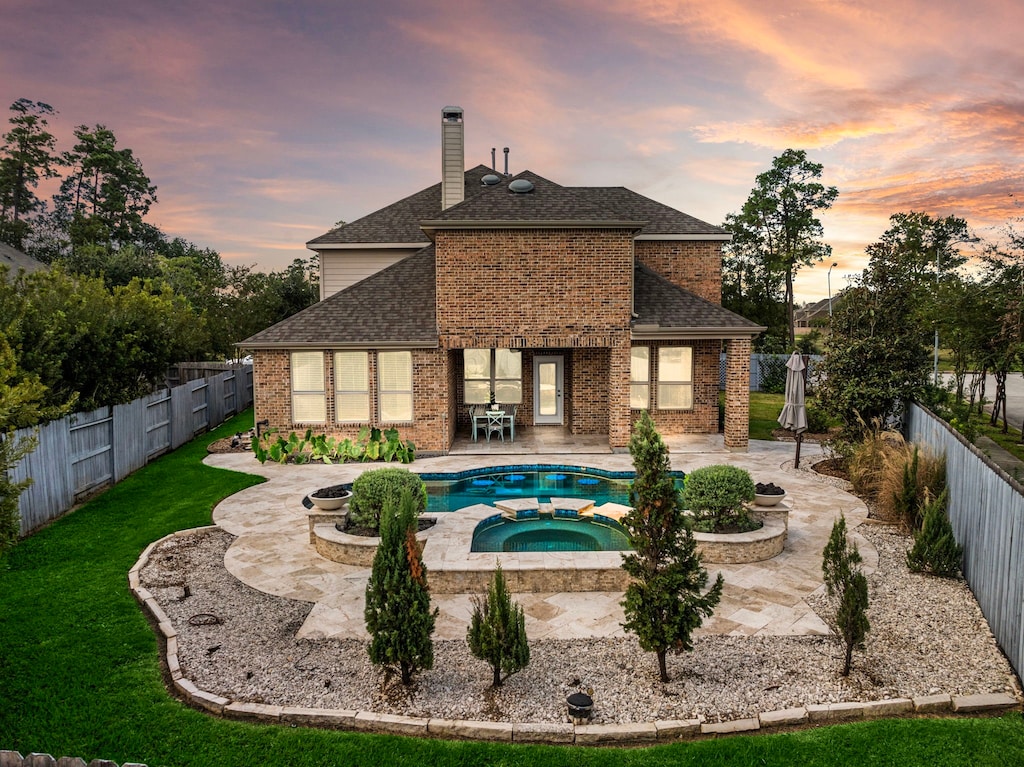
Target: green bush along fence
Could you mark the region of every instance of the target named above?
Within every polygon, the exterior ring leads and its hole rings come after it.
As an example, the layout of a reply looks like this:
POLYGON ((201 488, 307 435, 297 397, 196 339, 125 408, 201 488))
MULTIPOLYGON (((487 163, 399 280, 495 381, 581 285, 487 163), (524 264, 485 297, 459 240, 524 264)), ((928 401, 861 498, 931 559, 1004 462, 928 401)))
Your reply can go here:
POLYGON ((1024 486, 996 465, 978 449, 924 407, 912 403, 907 410, 904 426, 906 439, 915 443, 929 446, 935 453, 946 457, 948 495, 948 512, 956 540, 964 549, 963 572, 999 644, 1019 677, 1024 677, 1024 538, 1024 486))
POLYGON ((17 440, 38 436, 38 446, 9 473, 15 482, 31 477, 32 483, 19 497, 20 531, 23 536, 67 511, 79 500, 100 488, 118 482, 153 459, 184 444, 197 435, 214 427, 252 404, 252 366, 244 365, 214 375, 155 392, 126 404, 73 414, 40 427, 18 430, 13 437, 17 440))

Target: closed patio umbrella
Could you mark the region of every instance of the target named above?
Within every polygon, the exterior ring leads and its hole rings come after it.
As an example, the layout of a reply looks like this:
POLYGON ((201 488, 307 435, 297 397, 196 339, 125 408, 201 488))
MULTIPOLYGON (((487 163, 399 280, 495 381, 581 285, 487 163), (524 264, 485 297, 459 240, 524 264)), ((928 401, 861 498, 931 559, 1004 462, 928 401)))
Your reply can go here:
POLYGON ((802 357, 798 352, 794 351, 786 363, 787 371, 785 390, 785 404, 778 418, 779 425, 796 433, 796 444, 795 467, 799 468, 800 452, 803 432, 807 430, 804 377, 803 373, 805 366, 802 357))

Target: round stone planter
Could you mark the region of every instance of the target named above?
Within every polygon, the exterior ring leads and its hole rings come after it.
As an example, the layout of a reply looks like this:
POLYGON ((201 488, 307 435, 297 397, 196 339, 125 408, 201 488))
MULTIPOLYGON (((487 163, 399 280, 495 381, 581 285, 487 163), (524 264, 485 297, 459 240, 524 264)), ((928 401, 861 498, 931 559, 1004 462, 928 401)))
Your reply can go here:
POLYGON ((773 507, 779 504, 785 496, 785 492, 778 494, 755 494, 755 505, 762 507, 773 507))
POLYGON ((773 558, 783 551, 788 528, 788 507, 763 514, 763 525, 760 529, 743 533, 721 534, 694 532, 697 548, 705 563, 714 564, 733 564, 757 562, 773 558))
POLYGON ((325 511, 335 511, 340 509, 352 498, 352 491, 346 491, 344 494, 336 497, 317 496, 314 492, 308 496, 309 500, 319 509, 325 511))
MULTIPOLYGON (((335 562, 365 567, 372 566, 377 546, 380 541, 379 537, 356 536, 338 530, 335 522, 322 522, 314 525, 312 537, 316 551, 324 558, 335 562)), ((416 540, 421 552, 429 533, 435 528, 429 528, 416 533, 416 540)))

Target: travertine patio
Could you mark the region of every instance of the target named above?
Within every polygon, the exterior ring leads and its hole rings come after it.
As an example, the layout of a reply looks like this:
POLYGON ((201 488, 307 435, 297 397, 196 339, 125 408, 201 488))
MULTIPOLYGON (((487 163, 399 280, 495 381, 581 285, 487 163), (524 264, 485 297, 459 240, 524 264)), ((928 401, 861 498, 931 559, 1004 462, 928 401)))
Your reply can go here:
MULTIPOLYGON (((828 633, 827 628, 807 604, 804 598, 822 587, 821 554, 835 518, 844 513, 869 570, 874 568, 878 553, 856 530, 868 513, 859 499, 808 472, 792 469, 793 444, 752 441, 748 454, 726 453, 714 438, 668 438, 673 469, 688 471, 711 464, 727 463, 748 469, 756 481, 773 481, 786 488, 791 508, 788 539, 784 552, 771 560, 750 564, 708 566, 710 576, 721 570, 726 584, 720 604, 698 633, 736 635, 800 635, 828 633)), ((257 463, 251 454, 212 454, 205 460, 209 465, 267 476, 268 481, 223 500, 214 511, 213 522, 237 537, 224 559, 228 571, 248 585, 273 595, 315 603, 299 632, 298 637, 365 637, 362 600, 370 569, 332 562, 320 557, 310 543, 303 497, 319 487, 351 481, 374 464, 283 466, 257 463)), ((516 598, 525 610, 529 637, 561 639, 623 635, 620 592, 517 593, 516 598)), ((471 468, 524 462, 580 465, 609 470, 631 470, 631 457, 626 454, 549 454, 511 457, 507 455, 455 455, 417 460, 410 468, 420 472, 452 472, 471 468)), ((439 609, 435 638, 464 638, 471 608, 470 594, 433 594, 433 602, 439 609)), ((816 447, 804 445, 803 464, 816 461, 816 447)))
MULTIPOLYGON (((771 560, 752 564, 708 566, 711 578, 720 569, 725 579, 725 590, 714 616, 698 631, 705 634, 768 635, 826 634, 828 630, 804 599, 821 587, 821 553, 834 520, 844 513, 869 570, 877 560, 877 552, 855 531, 868 512, 858 499, 811 473, 793 468, 793 444, 752 440, 749 454, 725 453, 713 439, 669 438, 673 469, 686 470, 724 462, 750 470, 756 481, 773 481, 785 487, 791 507, 790 531, 784 552, 771 560)), ((303 498, 318 487, 350 481, 374 464, 283 466, 257 463, 251 454, 214 454, 205 459, 208 465, 263 475, 268 480, 222 501, 213 512, 214 522, 238 538, 225 555, 226 569, 242 582, 265 593, 314 603, 298 637, 366 637, 362 608, 370 568, 330 562, 317 554, 309 542, 303 498)), ((515 595, 526 614, 526 629, 531 639, 622 636, 621 592, 577 592, 515 595)), ((433 602, 439 609, 435 638, 445 639, 465 637, 471 607, 469 594, 433 594, 433 602)), ((530 455, 529 463, 573 464, 609 470, 631 470, 630 455, 596 454, 530 455)), ((509 464, 509 456, 452 456, 419 459, 410 467, 421 472, 460 471, 469 468, 509 464)), ((817 454, 814 445, 804 445, 804 466, 814 461, 817 454)))

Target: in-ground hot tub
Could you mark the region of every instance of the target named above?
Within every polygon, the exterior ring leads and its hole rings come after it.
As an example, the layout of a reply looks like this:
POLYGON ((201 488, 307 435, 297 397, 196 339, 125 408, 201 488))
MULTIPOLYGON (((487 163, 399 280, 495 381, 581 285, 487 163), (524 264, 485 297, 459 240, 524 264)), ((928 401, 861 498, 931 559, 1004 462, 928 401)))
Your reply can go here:
POLYGON ((553 515, 543 516, 535 512, 521 512, 518 518, 513 520, 500 514, 489 517, 478 524, 473 533, 471 552, 563 552, 626 551, 630 550, 627 533, 621 525, 615 521, 597 514, 590 517, 581 517, 575 512, 558 510, 553 515))

